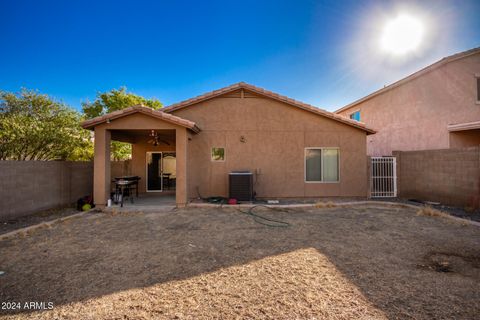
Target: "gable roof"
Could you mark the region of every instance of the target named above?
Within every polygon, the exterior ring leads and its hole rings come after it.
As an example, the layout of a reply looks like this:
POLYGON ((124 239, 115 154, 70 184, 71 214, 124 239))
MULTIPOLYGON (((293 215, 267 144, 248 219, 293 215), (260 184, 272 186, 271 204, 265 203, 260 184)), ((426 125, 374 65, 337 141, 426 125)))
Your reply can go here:
POLYGON ((438 61, 410 75, 387 86, 370 94, 347 105, 335 111, 335 113, 338 113, 348 109, 356 105, 366 101, 376 96, 400 86, 425 74, 446 64, 475 54, 480 53, 480 47, 479 47, 468 50, 445 57, 438 61))
POLYGON ((111 120, 119 118, 136 113, 141 113, 164 121, 170 123, 187 128, 188 129, 195 133, 201 132, 195 123, 189 120, 181 118, 177 116, 172 115, 159 110, 155 110, 151 108, 141 105, 136 105, 131 107, 130 107, 90 119, 85 121, 81 124, 84 129, 92 129, 99 124, 107 122, 111 120))
POLYGON ((364 123, 349 119, 343 116, 339 115, 290 98, 244 82, 240 82, 235 84, 216 90, 195 97, 181 102, 173 104, 167 107, 163 108, 164 112, 170 113, 199 103, 240 89, 244 89, 252 92, 258 95, 282 102, 289 105, 312 113, 320 116, 325 117, 362 130, 369 134, 373 134, 377 131, 367 127, 364 123))

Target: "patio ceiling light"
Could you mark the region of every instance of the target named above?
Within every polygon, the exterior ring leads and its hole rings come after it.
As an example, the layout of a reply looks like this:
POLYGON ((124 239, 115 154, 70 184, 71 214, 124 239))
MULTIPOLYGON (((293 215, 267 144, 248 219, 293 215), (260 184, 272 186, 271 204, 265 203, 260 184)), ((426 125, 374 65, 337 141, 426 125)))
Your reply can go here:
POLYGON ((152 138, 148 140, 148 143, 155 145, 153 146, 158 146, 160 142, 161 142, 167 145, 171 145, 170 144, 169 142, 165 140, 161 140, 157 132, 154 132, 156 131, 152 129, 149 135, 149 137, 151 137, 152 138))

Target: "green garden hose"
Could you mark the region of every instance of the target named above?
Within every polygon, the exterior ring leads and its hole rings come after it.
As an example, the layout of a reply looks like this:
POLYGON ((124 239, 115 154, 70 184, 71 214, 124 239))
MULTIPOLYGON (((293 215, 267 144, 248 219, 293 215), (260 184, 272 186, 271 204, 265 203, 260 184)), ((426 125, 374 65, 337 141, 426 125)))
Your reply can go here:
MULTIPOLYGON (((260 207, 264 207, 269 209, 275 211, 287 212, 289 210, 285 209, 274 208, 264 205, 255 205, 250 207, 248 211, 244 211, 240 209, 236 209, 242 213, 253 217, 254 221, 258 223, 266 226, 271 227, 285 228, 291 226, 290 223, 265 217, 254 213, 254 209, 260 207)), ((223 205, 228 203, 228 199, 220 196, 216 196, 205 198, 202 197, 199 191, 199 189, 197 186, 197 193, 199 198, 209 203, 223 205)))
POLYGON ((273 219, 262 216, 258 214, 254 213, 254 209, 260 207, 264 207, 274 211, 278 211, 287 212, 288 210, 269 207, 270 206, 260 205, 256 205, 252 207, 250 207, 248 211, 244 211, 240 209, 236 209, 242 213, 253 217, 254 221, 260 224, 270 227, 286 228, 291 226, 291 224, 287 222, 273 219))

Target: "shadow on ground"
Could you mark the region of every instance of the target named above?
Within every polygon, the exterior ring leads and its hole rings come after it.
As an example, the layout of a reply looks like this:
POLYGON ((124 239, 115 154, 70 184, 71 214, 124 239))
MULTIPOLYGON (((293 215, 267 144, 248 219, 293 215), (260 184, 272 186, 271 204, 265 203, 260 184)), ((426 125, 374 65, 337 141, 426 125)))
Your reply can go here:
MULTIPOLYGON (((246 269, 236 269, 235 283, 219 280, 225 286, 233 286, 228 295, 245 303, 232 313, 236 316, 277 318, 287 310, 288 301, 295 301, 299 288, 313 289, 311 298, 306 292, 302 306, 314 310, 321 307, 315 297, 315 291, 321 296, 323 276, 335 268, 335 279, 343 278, 351 287, 338 284, 339 293, 356 291, 379 312, 372 317, 405 318, 475 318, 480 310, 480 228, 442 218, 417 216, 413 209, 363 206, 354 208, 295 209, 290 212, 271 212, 265 209, 261 214, 290 222, 289 228, 272 228, 256 223, 251 217, 229 208, 191 208, 168 213, 128 214, 95 214, 61 223, 49 229, 38 230, 32 234, 0 242, 0 269, 6 273, 0 277, 0 301, 52 301, 57 309, 80 302, 80 306, 71 306, 70 315, 80 312, 81 304, 89 304, 92 319, 97 315, 93 309, 96 302, 86 301, 137 288, 147 290, 148 299, 158 300, 155 310, 143 311, 146 317, 173 317, 170 311, 182 308, 180 302, 172 300, 170 305, 163 307, 158 295, 149 289, 164 284, 168 285, 172 293, 185 291, 184 280, 195 279, 197 285, 203 281, 217 281, 202 275, 214 272, 218 278, 228 277, 229 267, 252 265, 246 269), (257 294, 269 300, 263 304, 285 305, 281 314, 271 310, 252 311, 253 306, 243 297, 234 297, 237 291, 248 296, 257 294), (257 278, 260 283, 267 278, 284 284, 264 290, 248 292, 257 278), (253 263, 262 259, 293 253, 300 253, 285 260, 270 260, 258 265, 253 263), (278 264, 276 269, 269 270, 269 264, 278 264), (309 248, 314 248, 319 255, 312 254, 309 248), (250 287, 243 289, 242 283, 250 287)), ((190 306, 191 315, 183 313, 180 317, 192 318, 198 315, 214 317, 223 313, 207 314, 190 306)), ((226 293, 221 300, 216 301, 210 308, 237 308, 229 303, 226 293)), ((114 308, 119 308, 128 295, 110 301, 114 308)), ((346 294, 331 301, 352 304, 350 297, 346 294)), ((10 311, 10 315, 29 316, 31 311, 10 311)), ((300 312, 291 315, 310 317, 317 313, 300 312)), ((140 312, 134 309, 120 312, 140 312)), ((48 318, 48 311, 41 314, 48 318)))

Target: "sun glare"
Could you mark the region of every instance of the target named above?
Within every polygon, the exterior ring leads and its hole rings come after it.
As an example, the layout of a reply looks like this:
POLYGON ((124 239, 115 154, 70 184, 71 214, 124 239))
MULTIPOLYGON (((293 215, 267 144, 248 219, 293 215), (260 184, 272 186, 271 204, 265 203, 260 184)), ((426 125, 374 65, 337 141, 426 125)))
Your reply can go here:
POLYGON ((396 55, 402 55, 414 51, 420 46, 424 35, 424 26, 420 20, 410 15, 403 14, 398 16, 385 24, 381 38, 381 46, 384 51, 396 55))

